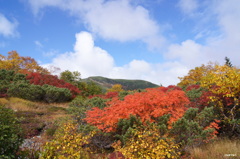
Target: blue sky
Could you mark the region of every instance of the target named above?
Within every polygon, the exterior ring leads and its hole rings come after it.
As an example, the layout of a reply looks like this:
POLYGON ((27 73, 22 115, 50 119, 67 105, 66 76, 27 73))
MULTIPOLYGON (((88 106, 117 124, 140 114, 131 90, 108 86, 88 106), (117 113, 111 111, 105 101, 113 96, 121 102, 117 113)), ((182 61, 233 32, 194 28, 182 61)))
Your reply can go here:
POLYGON ((176 84, 179 82, 178 78, 187 74, 189 70, 202 64, 207 64, 209 61, 223 63, 226 56, 230 58, 233 64, 239 66, 240 52, 240 0, 122 0, 0 0, 0 49, 2 55, 7 55, 7 52, 15 50, 22 56, 30 56, 39 62, 42 66, 50 68, 52 66, 59 67, 62 71, 67 70, 80 72, 83 79, 89 76, 103 76, 113 78, 141 79, 164 85, 176 84))

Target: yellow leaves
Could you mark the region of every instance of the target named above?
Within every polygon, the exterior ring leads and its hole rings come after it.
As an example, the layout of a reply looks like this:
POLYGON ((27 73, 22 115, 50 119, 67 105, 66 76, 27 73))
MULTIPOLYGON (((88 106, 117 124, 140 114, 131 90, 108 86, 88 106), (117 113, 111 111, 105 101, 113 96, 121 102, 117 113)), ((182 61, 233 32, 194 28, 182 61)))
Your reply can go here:
MULTIPOLYGON (((238 96, 240 92, 240 86, 239 88, 240 82, 240 69, 238 69, 234 67, 230 67, 226 65, 221 66, 219 65, 215 65, 213 70, 210 71, 205 77, 201 79, 201 86, 204 87, 208 88, 211 92, 217 95, 223 95, 223 97, 236 98, 238 98, 238 96)), ((216 101, 213 97, 209 97, 212 101, 216 101)))
POLYGON ((178 152, 179 145, 175 144, 173 140, 169 138, 164 139, 160 138, 157 130, 156 126, 151 126, 153 127, 142 129, 136 129, 133 137, 129 139, 123 147, 121 147, 120 141, 117 142, 112 145, 115 149, 116 151, 120 152, 127 158, 136 159, 143 158, 147 158, 152 159, 152 158, 156 159, 175 158, 179 158, 179 154, 180 155, 178 152))
POLYGON ((107 92, 119 92, 123 91, 122 86, 121 84, 117 84, 113 85, 109 90, 108 88, 107 92))
POLYGON ((195 84, 197 83, 211 71, 214 69, 213 65, 214 64, 210 63, 207 65, 203 65, 200 67, 196 67, 193 69, 189 71, 188 75, 187 75, 183 77, 179 77, 180 81, 180 83, 178 83, 178 86, 185 86, 195 84))
POLYGON ((87 140, 93 136, 95 132, 91 132, 91 133, 87 135, 81 134, 83 133, 78 132, 77 125, 76 125, 71 122, 65 124, 57 130, 53 140, 49 142, 47 142, 43 149, 43 152, 41 157, 42 159, 49 158, 80 158, 82 157, 89 158, 90 150, 87 148, 83 148, 83 145, 87 144, 90 142, 87 140))
POLYGON ((19 72, 23 70, 26 70, 32 72, 38 72, 42 73, 49 74, 48 70, 43 68, 39 65, 38 64, 33 58, 29 57, 23 57, 19 56, 19 55, 16 51, 12 51, 8 53, 8 57, 7 55, 6 57, 2 55, 0 57, 0 69, 13 70, 17 72, 19 72))

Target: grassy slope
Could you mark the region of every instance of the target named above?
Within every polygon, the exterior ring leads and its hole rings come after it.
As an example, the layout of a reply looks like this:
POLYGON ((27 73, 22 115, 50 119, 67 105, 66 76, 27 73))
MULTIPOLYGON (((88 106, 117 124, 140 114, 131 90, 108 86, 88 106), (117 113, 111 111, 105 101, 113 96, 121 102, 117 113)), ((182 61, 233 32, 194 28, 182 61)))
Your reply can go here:
POLYGON ((94 76, 96 77, 90 77, 86 79, 84 79, 84 81, 88 82, 92 81, 96 83, 105 89, 105 90, 112 87, 115 84, 120 84, 122 85, 124 90, 133 90, 140 89, 151 88, 158 87, 158 85, 152 83, 147 81, 141 80, 135 80, 119 79, 112 79, 99 76, 94 76))
POLYGON ((0 98, 0 105, 4 105, 8 108, 9 108, 13 109, 16 113, 17 116, 20 120, 23 130, 24 130, 25 138, 30 138, 34 136, 36 136, 43 133, 46 129, 51 127, 54 123, 54 121, 58 120, 60 118, 68 116, 67 111, 68 103, 56 104, 49 104, 36 102, 32 102, 24 99, 16 98, 10 97, 12 98, 0 98))
MULTIPOLYGON (((27 136, 25 137, 29 138, 33 136, 40 135, 38 134, 44 132, 39 130, 53 129, 51 127, 55 121, 63 117, 67 117, 68 115, 66 111, 68 107, 68 103, 54 104, 50 104, 34 102, 29 101, 17 98, 0 98, 0 105, 4 105, 9 108, 13 109, 16 112, 17 116, 21 118, 21 124, 24 129, 27 136)), ((216 158, 223 159, 236 159, 240 158, 240 140, 219 139, 212 143, 209 143, 201 147, 195 148, 189 150, 190 156, 182 157, 183 158, 206 159, 212 159, 216 158)), ((49 138, 45 134, 41 134, 46 138, 40 139, 43 140, 49 138)))

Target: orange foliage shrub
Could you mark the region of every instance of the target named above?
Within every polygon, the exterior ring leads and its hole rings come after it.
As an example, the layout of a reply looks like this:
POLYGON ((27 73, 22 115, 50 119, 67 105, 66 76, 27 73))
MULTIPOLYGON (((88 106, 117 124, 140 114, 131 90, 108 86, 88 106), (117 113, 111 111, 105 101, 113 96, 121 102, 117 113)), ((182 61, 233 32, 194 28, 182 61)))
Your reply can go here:
POLYGON ((170 124, 178 119, 182 117, 186 109, 186 105, 188 105, 189 101, 185 94, 182 90, 170 89, 167 92, 164 87, 155 88, 147 89, 146 92, 141 92, 126 96, 123 101, 119 100, 118 98, 114 98, 113 100, 109 102, 109 106, 101 110, 101 109, 95 107, 91 110, 86 112, 86 116, 85 120, 89 123, 96 126, 100 129, 106 132, 110 132, 115 130, 119 119, 125 119, 130 117, 130 114, 140 117, 143 123, 147 121, 154 122, 155 119, 166 114, 171 114, 170 118, 169 123, 170 124))

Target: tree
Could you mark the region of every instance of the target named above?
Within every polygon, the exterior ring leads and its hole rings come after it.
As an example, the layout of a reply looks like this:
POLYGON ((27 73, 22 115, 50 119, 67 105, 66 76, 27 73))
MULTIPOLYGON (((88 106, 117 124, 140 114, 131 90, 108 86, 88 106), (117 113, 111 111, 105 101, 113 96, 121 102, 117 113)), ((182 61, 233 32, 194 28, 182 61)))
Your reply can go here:
POLYGON ((33 58, 29 57, 23 57, 19 56, 19 54, 15 51, 10 51, 12 52, 8 52, 8 56, 6 57, 2 55, 1 54, 0 61, 0 69, 13 70, 16 72, 21 72, 21 74, 25 70, 32 72, 37 72, 47 74, 49 74, 49 71, 46 69, 40 66, 39 65, 33 58))
POLYGON ((84 96, 92 96, 102 94, 102 90, 101 86, 97 85, 95 82, 91 81, 88 83, 84 82, 80 82, 78 85, 79 88, 84 88, 80 90, 84 90, 83 91, 81 94, 84 96))
POLYGON ((122 85, 120 84, 117 84, 113 85, 109 90, 108 88, 107 92, 118 92, 125 91, 122 89, 122 85))
POLYGON ((233 67, 233 66, 229 58, 227 57, 225 57, 225 65, 230 66, 228 67, 233 67))
POLYGON ((80 72, 76 71, 72 72, 68 70, 65 71, 60 73, 60 79, 64 80, 65 81, 74 85, 77 85, 77 82, 79 82, 81 78, 79 77, 81 76, 80 72))
POLYGON ((190 70, 187 75, 183 77, 179 77, 180 81, 177 85, 181 87, 188 86, 194 84, 199 84, 199 83, 203 77, 205 77, 208 73, 210 71, 214 69, 214 67, 213 63, 209 63, 208 65, 203 65, 199 67, 195 67, 195 68, 190 70))
POLYGON ((219 110, 224 123, 226 124, 230 124, 231 126, 231 130, 232 132, 237 131, 239 134, 240 130, 240 86, 239 88, 240 82, 240 69, 239 69, 235 67, 230 67, 227 65, 215 65, 214 69, 209 72, 201 81, 201 86, 206 88, 214 94, 214 95, 210 96, 210 100, 215 103, 215 105, 219 110))

